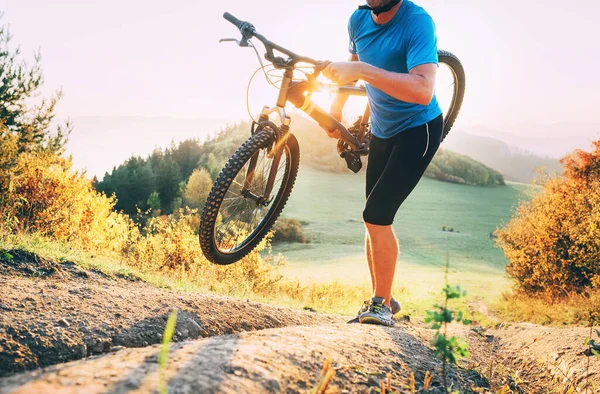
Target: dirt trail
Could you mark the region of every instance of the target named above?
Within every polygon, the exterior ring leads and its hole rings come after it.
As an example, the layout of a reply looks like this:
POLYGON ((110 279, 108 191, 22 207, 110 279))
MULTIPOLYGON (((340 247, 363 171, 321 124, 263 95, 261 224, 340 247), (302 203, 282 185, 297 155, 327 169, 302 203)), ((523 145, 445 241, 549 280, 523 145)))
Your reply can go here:
MULTIPOLYGON (((310 392, 316 386, 324 360, 331 356, 336 374, 328 393, 376 393, 381 380, 390 372, 395 392, 410 392, 410 376, 414 373, 416 390, 422 390, 426 372, 434 373, 430 393, 442 392, 440 366, 429 346, 432 331, 420 326, 403 323, 391 328, 345 324, 347 317, 291 310, 220 296, 178 292, 154 287, 133 278, 112 277, 97 271, 84 270, 69 262, 49 262, 22 251, 11 251, 12 259, 0 258, 0 393, 94 393, 155 392, 160 389, 158 360, 159 346, 170 310, 180 310, 165 374, 170 393, 310 392)), ((583 343, 590 331, 583 328, 552 328, 523 324, 512 324, 499 329, 477 330, 462 326, 451 327, 451 333, 468 338, 472 357, 461 362, 461 369, 450 371, 449 382, 461 393, 489 386, 476 370, 489 378, 495 391, 504 386, 521 393, 546 393, 549 386, 561 392, 567 383, 581 386, 588 377, 600 388, 600 358, 587 357, 583 343)))
MULTIPOLYGON (((280 308, 218 296, 176 292, 151 286, 131 278, 115 278, 96 271, 84 270, 69 262, 51 262, 21 251, 9 251, 13 258, 9 261, 0 256, 0 285, 3 290, 0 299, 0 376, 11 376, 0 379, 0 392, 83 392, 145 392, 158 390, 158 346, 170 311, 179 309, 177 324, 166 373, 171 392, 305 392, 315 386, 326 357, 332 357, 337 375, 331 386, 332 392, 373 392, 389 372, 395 388, 408 385, 411 373, 416 374, 416 387, 422 387, 426 371, 433 373, 432 392, 441 392, 440 364, 426 345, 430 334, 424 329, 404 324, 392 329, 344 324, 348 317, 325 315, 280 308), (14 373, 46 366, 32 372, 14 373)), ((460 377, 453 371, 448 379, 465 393, 473 383, 466 372, 460 377)))
MULTIPOLYGON (((511 325, 491 331, 498 340, 499 347, 511 350, 519 354, 521 358, 527 358, 535 360, 547 370, 550 375, 568 385, 581 386, 588 377, 598 390, 594 392, 600 393, 600 357, 590 356, 585 340, 590 337, 590 328, 578 327, 566 327, 562 328, 541 326, 527 323, 511 324, 511 325)), ((596 337, 596 343, 599 338, 592 332, 592 338, 596 337)))
MULTIPOLYGON (((358 325, 337 324, 328 326, 296 327, 249 332, 175 344, 171 346, 165 376, 170 393, 250 393, 307 392, 316 387, 323 362, 328 355, 333 358, 336 375, 329 387, 331 393, 377 392, 380 382, 388 373, 392 373, 392 385, 395 392, 408 390, 411 372, 415 373, 416 389, 423 388, 424 374, 429 370, 436 374, 429 393, 441 393, 440 364, 419 337, 419 332, 406 324, 391 328, 358 325)), ((0 393, 29 393, 33 392, 90 393, 158 392, 160 387, 158 359, 159 345, 141 349, 125 349, 116 353, 52 367, 40 371, 7 378, 0 382, 0 393)), ((461 379, 453 370, 448 379, 459 392, 471 392, 471 384, 464 373, 461 379)))
POLYGON ((11 251, 12 259, 0 261, 0 376, 78 359, 117 350, 122 347, 142 347, 161 342, 169 312, 174 309, 180 310, 174 341, 295 325, 310 325, 342 322, 344 318, 281 308, 220 296, 176 292, 157 288, 138 281, 112 277, 97 271, 83 270, 71 262, 54 263, 22 251, 11 251))

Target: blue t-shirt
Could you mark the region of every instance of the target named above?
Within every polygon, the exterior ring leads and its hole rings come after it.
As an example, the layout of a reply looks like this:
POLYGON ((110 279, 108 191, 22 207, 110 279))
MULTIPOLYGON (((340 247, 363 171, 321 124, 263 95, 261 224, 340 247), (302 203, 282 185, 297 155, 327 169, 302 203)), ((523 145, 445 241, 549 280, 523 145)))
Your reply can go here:
MULTIPOLYGON (((350 39, 349 51, 353 54, 357 54, 360 61, 391 72, 406 73, 416 66, 432 63, 438 64, 437 41, 434 22, 425 10, 408 0, 404 0, 393 19, 384 25, 379 25, 374 22, 370 10, 358 10, 351 16, 348 27, 350 39)), ((435 95, 429 105, 420 105, 401 101, 367 84, 366 88, 372 112, 371 125, 373 135, 379 138, 389 138, 407 129, 423 125, 439 116, 442 112, 435 95)))

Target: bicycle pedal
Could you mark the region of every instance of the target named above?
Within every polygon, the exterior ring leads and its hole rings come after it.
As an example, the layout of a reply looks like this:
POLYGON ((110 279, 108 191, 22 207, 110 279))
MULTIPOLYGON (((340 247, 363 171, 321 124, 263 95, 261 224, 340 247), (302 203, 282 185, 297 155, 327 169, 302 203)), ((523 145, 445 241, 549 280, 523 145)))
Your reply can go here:
POLYGON ((347 166, 349 169, 355 173, 358 173, 362 168, 362 162, 360 158, 357 154, 350 152, 343 152, 342 157, 346 160, 347 166))

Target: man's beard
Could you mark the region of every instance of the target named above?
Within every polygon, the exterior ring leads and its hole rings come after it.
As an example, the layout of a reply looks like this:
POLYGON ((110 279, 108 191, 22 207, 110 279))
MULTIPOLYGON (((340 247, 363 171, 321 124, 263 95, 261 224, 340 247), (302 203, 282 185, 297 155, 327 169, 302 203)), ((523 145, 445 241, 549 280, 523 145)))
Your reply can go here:
POLYGON ((391 2, 393 0, 366 0, 367 5, 372 8, 377 8, 385 6, 391 2))
POLYGON ((359 9, 363 9, 370 10, 376 15, 386 12, 402 1, 403 0, 366 0, 367 4, 366 6, 359 6, 359 9))

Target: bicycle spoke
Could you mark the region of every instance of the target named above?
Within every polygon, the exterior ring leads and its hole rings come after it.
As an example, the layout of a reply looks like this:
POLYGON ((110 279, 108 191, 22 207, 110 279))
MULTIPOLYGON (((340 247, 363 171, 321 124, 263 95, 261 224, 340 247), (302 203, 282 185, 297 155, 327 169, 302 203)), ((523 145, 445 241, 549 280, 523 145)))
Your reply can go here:
MULTIPOLYGON (((231 185, 224 198, 219 213, 220 222, 215 229, 215 240, 220 250, 228 252, 234 251, 240 247, 239 243, 243 244, 260 225, 272 207, 263 205, 241 194, 247 174, 249 163, 246 164, 232 181, 231 185)), ((256 164, 254 168, 253 179, 247 189, 251 194, 260 198, 264 196, 273 160, 267 157, 268 149, 261 149, 257 154, 256 164)), ((273 186, 272 195, 277 195, 280 191, 290 158, 288 150, 284 149, 282 153, 281 162, 275 170, 275 180, 273 186)))

